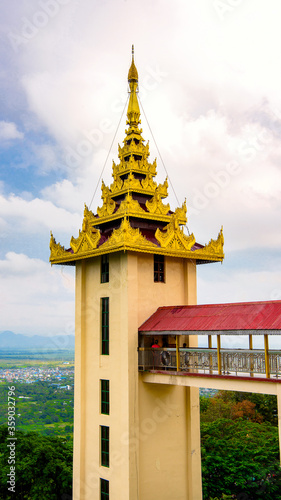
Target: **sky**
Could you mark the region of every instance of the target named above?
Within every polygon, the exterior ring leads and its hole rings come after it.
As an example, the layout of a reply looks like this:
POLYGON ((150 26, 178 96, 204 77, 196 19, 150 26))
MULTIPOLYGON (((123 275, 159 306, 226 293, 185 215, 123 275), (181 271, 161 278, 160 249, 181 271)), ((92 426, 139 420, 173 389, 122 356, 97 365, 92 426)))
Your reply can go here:
POLYGON ((75 281, 74 268, 49 265, 50 229, 58 241, 67 248, 72 235, 76 237, 81 227, 85 202, 95 212, 100 203, 101 176, 107 184, 111 182, 112 160, 117 161, 117 147, 125 137, 126 117, 123 113, 128 93, 127 75, 131 60, 131 45, 135 46, 135 62, 138 69, 143 135, 150 145, 150 160, 157 158, 157 182, 163 182, 168 171, 170 185, 168 202, 173 210, 187 198, 188 229, 202 245, 215 238, 223 225, 225 244, 225 259, 223 263, 198 266, 198 304, 281 299, 281 57, 280 0, 173 0, 33 0, 1 0, 0 5, 0 159, 0 289, 1 311, 0 331, 9 330, 22 334, 57 335, 74 334, 74 301, 75 281))

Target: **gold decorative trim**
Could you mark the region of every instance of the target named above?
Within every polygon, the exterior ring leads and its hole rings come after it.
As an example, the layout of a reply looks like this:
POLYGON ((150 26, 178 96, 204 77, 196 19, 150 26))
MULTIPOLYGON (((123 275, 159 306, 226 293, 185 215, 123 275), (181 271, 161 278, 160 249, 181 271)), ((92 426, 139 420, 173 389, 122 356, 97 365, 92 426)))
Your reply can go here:
POLYGON ((102 195, 103 205, 100 209, 100 207, 97 208, 97 213, 100 218, 105 217, 110 215, 114 212, 116 204, 112 199, 111 197, 111 193, 110 189, 106 186, 105 185, 103 181, 102 182, 102 188, 101 186, 102 191, 102 195))
POLYGON ((132 195, 131 194, 127 194, 126 198, 121 203, 118 209, 115 214, 117 215, 128 214, 130 215, 135 214, 137 215, 146 213, 141 207, 138 201, 133 199, 132 195))
POLYGON ((157 183, 153 180, 153 175, 150 171, 146 176, 141 182, 142 187, 146 190, 150 190, 151 191, 154 193, 157 187, 157 183))
POLYGON ((50 262, 61 258, 65 256, 68 256, 69 258, 69 252, 67 252, 63 246, 59 243, 57 243, 53 235, 52 230, 50 233, 50 246, 49 244, 50 250, 50 262))
POLYGON ((126 216, 122 221, 120 228, 113 230, 112 234, 108 240, 102 245, 100 247, 101 250, 106 250, 114 248, 131 247, 137 248, 138 247, 154 247, 156 251, 157 246, 149 241, 143 236, 138 228, 133 228, 130 223, 126 216))
POLYGON ((189 236, 184 235, 183 231, 184 230, 180 228, 179 223, 177 216, 174 213, 171 217, 171 221, 163 230, 157 229, 155 233, 155 236, 162 248, 177 250, 185 250, 187 251, 191 249, 195 243, 195 238, 193 234, 189 236))
POLYGON ((94 216, 92 212, 88 210, 87 206, 85 205, 84 213, 84 217, 82 226, 82 230, 83 231, 79 230, 79 236, 76 238, 72 237, 70 241, 70 245, 72 250, 73 250, 74 254, 81 253, 86 253, 96 249, 99 242, 101 236, 99 231, 93 227, 92 223, 94 216))
POLYGON ((176 208, 175 212, 175 216, 176 216, 180 224, 184 224, 184 226, 187 222, 187 218, 186 213, 187 213, 186 200, 185 200, 182 206, 183 207, 180 207, 176 208))
POLYGON ((159 193, 161 197, 162 198, 166 198, 168 195, 168 179, 167 176, 163 184, 159 184, 158 187, 159 193))
POLYGON ((96 249, 98 243, 100 239, 100 231, 96 229, 92 229, 92 230, 87 232, 79 231, 79 235, 78 238, 74 238, 73 235, 70 241, 70 245, 74 253, 74 254, 81 253, 86 253, 96 249))
POLYGON ((201 249, 196 251, 197 252, 203 255, 206 254, 216 256, 220 256, 224 259, 224 255, 223 248, 224 244, 223 227, 221 227, 221 229, 216 240, 211 239, 210 242, 201 249))
POLYGON ((118 156, 121 161, 126 157, 129 155, 142 155, 143 159, 146 161, 150 154, 149 149, 149 143, 148 141, 146 145, 143 144, 144 139, 142 138, 140 134, 140 130, 138 128, 138 134, 131 132, 130 137, 132 141, 130 144, 126 144, 126 141, 128 141, 128 137, 124 140, 125 144, 122 148, 119 144, 118 147, 118 156), (140 142, 137 144, 132 140, 136 137, 140 142))
MULTIPOLYGON (((137 214, 133 212, 126 212, 127 217, 128 216, 136 216, 141 219, 147 219, 145 220, 164 222, 167 224, 170 222, 170 215, 152 214, 143 210, 137 213, 137 214)), ((122 218, 124 214, 118 213, 118 211, 117 211, 111 215, 107 217, 103 217, 102 220, 98 218, 95 218, 95 222, 93 222, 93 226, 99 226, 102 222, 103 224, 105 223, 122 218)))
POLYGON ((111 194, 113 194, 121 190, 123 185, 123 181, 114 169, 113 167, 113 173, 112 175, 114 180, 112 184, 111 183, 110 188, 111 194))
POLYGON ((135 178, 133 173, 131 172, 130 172, 127 178, 124 180, 123 185, 123 190, 132 190, 137 189, 137 190, 141 189, 141 187, 140 180, 135 178))
POLYGON ((119 175, 119 176, 130 172, 131 171, 135 173, 145 174, 150 173, 154 178, 156 175, 156 169, 157 165, 155 160, 152 164, 147 162, 143 157, 141 160, 136 160, 131 156, 129 161, 125 161, 123 157, 120 162, 117 166, 113 161, 113 177, 119 175))
POLYGON ((157 187, 154 195, 151 199, 146 202, 146 206, 150 213, 157 214, 167 215, 170 209, 170 205, 168 204, 163 204, 160 193, 159 192, 159 188, 157 187))

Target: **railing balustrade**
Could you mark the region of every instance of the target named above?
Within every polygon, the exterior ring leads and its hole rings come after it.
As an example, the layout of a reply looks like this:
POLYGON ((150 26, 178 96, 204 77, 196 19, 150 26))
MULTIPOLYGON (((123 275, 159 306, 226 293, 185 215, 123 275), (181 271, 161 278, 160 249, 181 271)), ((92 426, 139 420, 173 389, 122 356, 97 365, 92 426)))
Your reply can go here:
MULTIPOLYGON (((220 349, 221 361, 221 375, 236 375, 241 374, 254 376, 255 375, 266 376, 265 352, 263 350, 225 349, 220 349)), ((218 355, 216 349, 194 348, 180 348, 178 361, 179 365, 179 371, 189 373, 218 374, 218 355)), ((139 348, 139 371, 157 370, 177 371, 177 348, 139 348)), ((281 377, 281 351, 268 350, 270 377, 275 378, 281 377)))

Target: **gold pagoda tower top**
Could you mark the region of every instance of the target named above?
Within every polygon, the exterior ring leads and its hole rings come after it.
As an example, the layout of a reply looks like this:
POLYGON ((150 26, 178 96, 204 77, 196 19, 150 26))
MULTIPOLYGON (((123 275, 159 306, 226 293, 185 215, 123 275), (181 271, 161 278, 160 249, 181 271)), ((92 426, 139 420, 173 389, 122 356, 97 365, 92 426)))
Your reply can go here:
POLYGON ((71 237, 70 248, 66 249, 56 241, 52 233, 50 241, 50 263, 55 264, 66 264, 73 265, 79 260, 119 251, 132 251, 166 255, 185 258, 194 260, 197 264, 224 260, 222 228, 216 240, 212 240, 205 246, 197 243, 193 234, 187 236, 184 232, 183 227, 187 222, 185 202, 173 212, 162 200, 168 196, 168 178, 160 185, 154 179, 156 175, 156 160, 149 164, 149 142, 145 146, 140 125, 140 111, 137 93, 138 89, 138 73, 134 60, 134 47, 132 53, 132 62, 128 73, 129 93, 130 94, 127 112, 127 126, 123 147, 118 146, 118 165, 113 160, 112 173, 113 181, 110 186, 106 186, 102 180, 101 192, 102 204, 95 214, 85 206, 82 227, 77 238, 71 237))

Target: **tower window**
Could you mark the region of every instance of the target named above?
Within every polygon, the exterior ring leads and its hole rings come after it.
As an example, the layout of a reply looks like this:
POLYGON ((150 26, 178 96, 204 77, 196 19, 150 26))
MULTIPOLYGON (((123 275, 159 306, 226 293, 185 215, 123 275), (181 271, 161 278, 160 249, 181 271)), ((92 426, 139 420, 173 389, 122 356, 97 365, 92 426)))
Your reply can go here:
POLYGON ((101 354, 104 355, 109 355, 109 299, 110 298, 106 297, 101 299, 101 354))
POLYGON ((109 467, 109 427, 107 426, 101 426, 101 465, 105 467, 109 467))
POLYGON ((103 500, 109 500, 109 481, 101 478, 100 481, 100 499, 103 500))
POLYGON ((101 256, 101 283, 104 283, 109 282, 109 257, 107 254, 101 256))
POLYGON ((162 255, 154 255, 154 282, 164 282, 165 280, 165 269, 164 256, 162 255))
POLYGON ((101 380, 101 413, 107 415, 109 415, 109 406, 110 408, 109 399, 109 380, 101 380))

